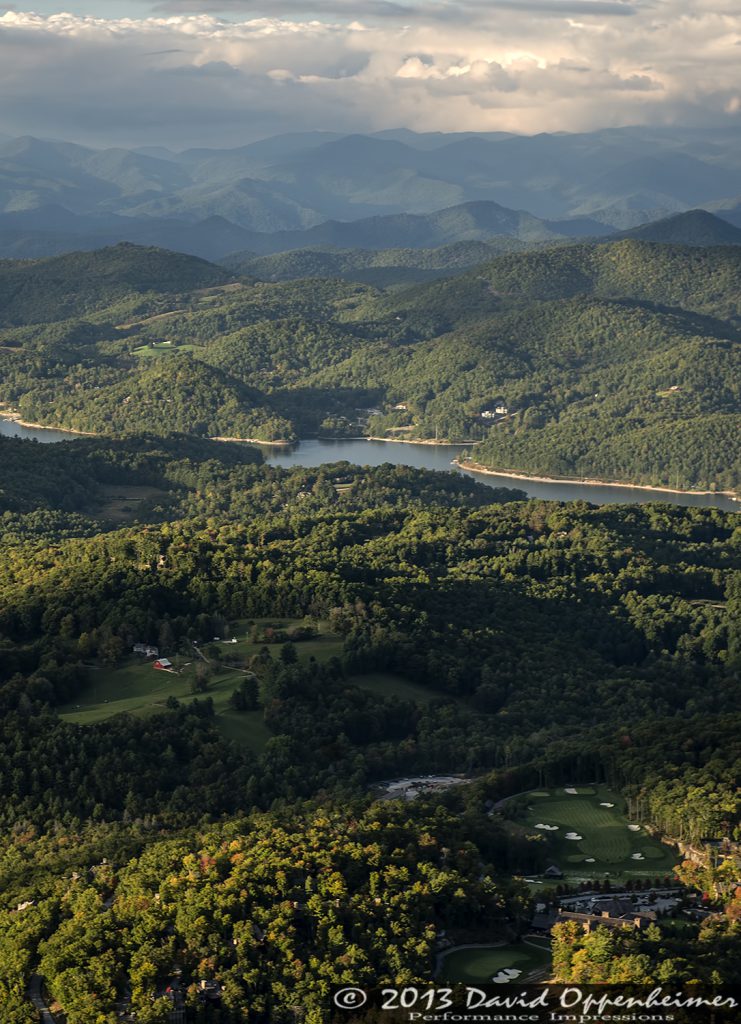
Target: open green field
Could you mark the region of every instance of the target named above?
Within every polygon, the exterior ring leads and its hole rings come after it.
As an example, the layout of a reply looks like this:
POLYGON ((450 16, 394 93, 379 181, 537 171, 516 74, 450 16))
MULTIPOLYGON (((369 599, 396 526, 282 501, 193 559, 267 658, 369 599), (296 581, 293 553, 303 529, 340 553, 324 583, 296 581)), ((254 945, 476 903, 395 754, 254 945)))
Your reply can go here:
POLYGON ((490 982, 504 970, 518 970, 522 974, 512 978, 512 982, 524 983, 533 972, 542 972, 550 963, 550 950, 544 946, 539 948, 530 944, 518 943, 504 946, 463 947, 454 949, 442 956, 437 979, 453 983, 478 984, 490 982))
POLYGON ((98 513, 100 517, 114 523, 126 522, 134 518, 143 503, 149 501, 166 498, 168 492, 162 489, 149 486, 133 485, 110 485, 104 484, 99 486, 103 500, 98 513))
MULTIPOLYGON (((286 631, 296 627, 301 627, 309 624, 307 620, 299 619, 262 618, 233 624, 230 632, 223 637, 219 644, 224 653, 224 657, 246 661, 261 650, 264 645, 261 641, 254 643, 250 641, 247 634, 251 623, 262 628, 273 626, 276 630, 286 631), (236 644, 230 642, 234 638, 238 640, 236 644)), ((296 649, 299 663, 306 663, 312 658, 319 662, 325 662, 342 653, 342 641, 340 637, 328 631, 324 625, 312 623, 318 630, 318 635, 314 638, 297 642, 296 649)), ((278 658, 281 644, 267 645, 273 657, 278 658)), ((204 642, 203 647, 209 646, 204 642)))
MULTIPOLYGON (((232 622, 225 637, 218 641, 203 642, 202 649, 214 672, 207 693, 194 695, 191 685, 195 677, 196 664, 204 659, 186 642, 179 653, 170 652, 166 655, 173 663, 174 671, 157 671, 151 662, 135 655, 115 667, 101 666, 91 669, 91 684, 74 702, 61 708, 60 713, 66 720, 84 725, 104 720, 122 712, 142 716, 163 711, 170 696, 185 704, 198 696, 213 699, 218 727, 227 738, 246 744, 259 753, 272 735, 264 723, 262 710, 238 713, 229 706, 229 699, 244 677, 244 665, 265 646, 261 641, 252 642, 247 634, 252 626, 283 631, 308 624, 302 619, 271 619, 232 622), (212 645, 220 652, 222 661, 212 657, 212 645)), ((323 631, 320 625, 318 637, 295 643, 300 664, 313 658, 322 663, 341 652, 343 642, 336 635, 323 631)), ((281 644, 272 644, 267 647, 273 658, 278 658, 281 644)))
POLYGON ((616 793, 603 786, 590 787, 573 787, 577 792, 570 792, 565 788, 527 793, 528 806, 522 819, 528 827, 544 836, 549 845, 551 859, 566 875, 590 878, 607 874, 628 878, 670 874, 677 859, 672 849, 649 835, 642 827, 638 830, 632 829, 626 815, 625 801, 616 793), (549 828, 537 828, 538 824, 549 828))
POLYGON ((87 690, 79 695, 75 703, 60 708, 60 716, 69 721, 84 725, 104 720, 120 713, 144 716, 164 711, 168 697, 174 697, 183 703, 211 696, 214 703, 217 725, 226 737, 248 745, 257 752, 261 751, 271 734, 263 721, 263 711, 237 712, 228 706, 229 698, 245 676, 243 672, 227 670, 214 675, 205 694, 194 694, 190 687, 195 675, 195 659, 188 661, 182 656, 174 656, 172 660, 178 670, 171 672, 154 670, 151 661, 137 658, 112 669, 100 668, 91 670, 91 683, 87 690))
POLYGON ((174 352, 192 352, 196 350, 196 346, 188 343, 178 344, 169 344, 166 342, 156 342, 142 345, 134 349, 133 354, 140 358, 148 359, 155 358, 174 352))
MULTIPOLYGON (((183 704, 197 697, 213 699, 218 727, 227 738, 247 744, 259 753, 272 735, 264 723, 262 710, 238 713, 229 706, 229 699, 242 680, 250 659, 266 646, 274 660, 280 656, 281 643, 266 644, 261 640, 255 642, 250 639, 250 631, 256 626, 262 630, 270 627, 282 632, 309 624, 306 620, 267 618, 233 622, 220 640, 203 638, 200 648, 203 656, 186 641, 178 653, 169 652, 165 655, 173 662, 173 671, 154 670, 152 662, 134 655, 114 667, 101 665, 90 669, 90 685, 76 700, 60 709, 60 715, 68 721, 84 725, 104 720, 120 713, 144 716, 164 711, 168 698, 174 697, 183 704), (197 664, 207 658, 214 672, 205 694, 194 694, 192 688, 197 664), (215 648, 221 660, 213 656, 215 648)), ((436 696, 434 691, 393 674, 377 672, 352 676, 349 682, 382 697, 394 695, 417 702, 428 702, 436 696)), ((321 663, 342 654, 342 639, 319 624, 317 637, 296 642, 295 647, 299 663, 307 663, 311 658, 321 663)))
MULTIPOLYGON (((101 666, 91 669, 91 684, 74 702, 61 708, 60 715, 68 721, 84 725, 104 720, 122 712, 142 716, 164 711, 168 697, 174 697, 183 703, 191 702, 195 696, 213 699, 218 727, 227 738, 245 743, 257 752, 262 750, 271 734, 264 723, 262 710, 250 712, 236 712, 229 705, 229 699, 244 677, 244 669, 224 665, 213 659, 210 663, 214 672, 207 693, 194 695, 191 688, 197 663, 203 660, 196 651, 184 644, 181 653, 167 655, 173 663, 174 671, 156 671, 151 662, 135 655, 115 667, 101 666)), ((261 642, 253 643, 247 637, 248 623, 238 622, 233 624, 224 640, 214 643, 224 658, 237 665, 243 665, 264 646, 261 642), (233 636, 238 643, 230 643, 233 636)), ((299 662, 307 662, 312 656, 318 661, 325 661, 341 651, 341 640, 333 634, 321 633, 316 638, 298 642, 296 648, 299 662)), ((266 619, 252 621, 260 627, 271 626, 282 630, 305 624, 303 620, 266 619)), ((281 644, 268 646, 272 658, 278 658, 281 644)), ((203 644, 205 656, 210 657, 208 644, 203 644)))

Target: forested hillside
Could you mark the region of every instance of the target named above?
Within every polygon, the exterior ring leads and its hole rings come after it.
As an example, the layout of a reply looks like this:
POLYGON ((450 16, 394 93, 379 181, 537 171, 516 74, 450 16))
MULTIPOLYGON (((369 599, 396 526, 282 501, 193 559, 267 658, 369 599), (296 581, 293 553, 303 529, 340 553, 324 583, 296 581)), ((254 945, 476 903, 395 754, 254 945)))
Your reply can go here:
POLYGON ((124 243, 95 253, 83 252, 37 261, 0 261, 0 323, 7 325, 58 321, 90 314, 133 296, 172 294, 223 284, 232 279, 225 271, 194 257, 151 248, 136 247, 124 243))
MULTIPOLYGON (((248 277, 228 282, 227 272, 190 257, 127 246, 104 251, 96 272, 87 273, 88 253, 38 263, 2 264, 7 298, 0 315, 0 400, 29 421, 97 433, 180 431, 203 437, 231 437, 275 441, 311 436, 378 436, 476 441, 475 461, 493 469, 668 486, 682 489, 737 490, 741 476, 741 373, 739 355, 741 248, 680 247, 628 240, 608 245, 581 245, 500 256, 442 280, 403 287, 385 261, 414 262, 407 254, 290 254, 259 270, 260 276, 291 277, 296 269, 345 276, 258 282, 248 277), (353 263, 384 272, 385 289, 351 280, 353 263)), ((429 252, 426 273, 468 256, 456 250, 429 252)))
POLYGON ((222 265, 231 270, 259 280, 272 281, 291 280, 308 277, 337 278, 364 283, 379 287, 397 287, 456 274, 461 270, 485 261, 502 252, 516 252, 526 248, 525 244, 508 237, 500 237, 482 241, 467 241, 457 242, 430 249, 392 248, 373 250, 359 248, 337 251, 327 251, 316 249, 303 249, 256 257, 254 253, 236 253, 222 260, 222 265))
POLYGON ((635 227, 617 236, 636 239, 641 241, 656 242, 678 245, 710 246, 737 245, 741 244, 741 230, 733 224, 704 210, 692 210, 685 213, 679 213, 661 220, 635 227))
POLYGON ((736 247, 686 247, 627 240, 606 245, 580 245, 502 256, 452 281, 444 282, 429 289, 409 292, 406 306, 413 310, 425 295, 439 315, 475 316, 496 311, 507 305, 588 295, 604 298, 627 298, 665 307, 675 307, 734 320, 740 316, 739 281, 741 277, 741 254, 736 247), (476 304, 464 311, 456 303, 464 291, 476 304))
MULTIPOLYGON (((429 981, 440 930, 504 941, 518 935, 530 895, 511 875, 544 869, 546 851, 538 838, 514 832, 486 811, 494 800, 527 787, 606 778, 634 800, 643 820, 685 837, 722 836, 737 827, 739 611, 739 532, 735 517, 712 509, 525 502, 517 492, 493 493, 467 478, 397 467, 276 470, 246 450, 193 439, 148 437, 42 446, 12 440, 2 443, 6 538, 0 559, 0 774, 2 793, 0 993, 18 1021, 29 1019, 23 991, 30 971, 39 970, 72 1024, 94 1024, 123 997, 144 1021, 160 1022, 170 1006, 164 988, 179 970, 186 1002, 196 1010, 198 979, 218 980, 224 1021, 289 1022, 298 998, 310 1020, 324 1021, 327 982, 429 981), (379 780, 422 772, 462 773, 476 782, 411 804, 374 802, 379 780), (106 482, 159 489, 126 523, 108 522, 98 505, 106 482), (155 644, 175 665, 171 673, 159 673, 132 651, 134 643, 155 644), (67 475, 76 483, 70 494, 55 494, 54 483, 67 475)), ((718 928, 702 948, 734 949, 735 934, 718 928)), ((640 979, 656 978, 662 958, 647 950, 640 979)), ((683 937, 683 957, 693 957, 691 930, 683 937)), ((661 977, 685 978, 681 964, 661 977)))
MULTIPOLYGON (((579 60, 478 59, 475 28, 496 27, 496 11, 461 20, 450 2, 411 6, 372 0, 369 24, 347 21, 336 1, 292 6, 293 22, 263 8, 242 25, 226 16, 249 3, 150 0, 151 13, 52 14, 47 0, 36 14, 3 4, 2 46, 46 55, 0 122, 0 256, 0 284, 0 1024, 369 1024, 383 1020, 521 1020, 556 995, 529 986, 598 986, 617 1006, 582 1018, 686 1020, 680 994, 737 994, 741 980, 741 519, 741 427, 741 143, 733 101, 693 98, 707 125, 663 128, 668 100, 646 74, 600 75, 602 49, 637 4, 526 4, 556 57, 572 34, 586 41, 579 60), (20 118, 116 140, 142 131, 139 148, 105 148, 4 133, 20 118), (555 122, 587 124, 616 82, 646 126, 566 133, 555 122), (534 135, 465 131, 472 118, 524 118, 534 135), (362 123, 441 123, 458 109, 461 131, 362 130, 362 123), (323 106, 357 133, 312 131, 323 106), (391 1016, 365 993, 402 988, 391 1016), (132 87, 106 106, 101 74, 132 87), (67 103, 61 79, 91 93, 96 102, 67 103), (528 497, 582 494, 606 504, 528 497), (637 986, 647 1006, 623 1000, 637 986), (205 148, 229 135, 234 149, 205 148)), ((697 36, 698 52, 722 57, 731 22, 726 15, 697 36)), ((507 35, 540 45, 506 0, 507 35)), ((688 62, 685 87, 710 80, 688 62)))

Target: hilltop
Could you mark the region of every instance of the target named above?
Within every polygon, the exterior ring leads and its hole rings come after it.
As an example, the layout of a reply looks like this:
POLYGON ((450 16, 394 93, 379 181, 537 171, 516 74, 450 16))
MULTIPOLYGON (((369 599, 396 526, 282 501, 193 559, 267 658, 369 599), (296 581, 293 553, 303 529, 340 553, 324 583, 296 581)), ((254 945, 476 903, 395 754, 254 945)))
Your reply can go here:
POLYGON ((616 238, 631 238, 636 240, 678 245, 704 246, 741 245, 741 229, 714 214, 699 209, 681 213, 628 230, 619 234, 616 238))
POLYGON ((142 248, 126 242, 94 252, 80 252, 34 261, 0 261, 0 324, 13 325, 58 321, 88 315, 126 300, 147 295, 158 296, 227 284, 232 278, 226 271, 195 257, 154 248, 142 248))
POLYGON ((396 287, 454 275, 465 269, 488 260, 498 253, 520 251, 528 246, 514 238, 500 236, 486 241, 461 241, 430 249, 394 248, 373 250, 355 249, 336 251, 316 249, 302 249, 261 256, 250 253, 235 253, 220 262, 226 268, 258 280, 273 281, 292 280, 307 277, 329 277, 362 282, 378 287, 396 287))
POLYGON ((731 247, 699 247, 664 245, 627 239, 616 243, 575 245, 500 256, 453 279, 408 290, 402 298, 394 298, 393 307, 418 312, 424 309, 452 322, 462 316, 473 319, 526 303, 588 295, 610 298, 629 298, 666 307, 675 307, 734 320, 741 316, 741 252, 731 247))

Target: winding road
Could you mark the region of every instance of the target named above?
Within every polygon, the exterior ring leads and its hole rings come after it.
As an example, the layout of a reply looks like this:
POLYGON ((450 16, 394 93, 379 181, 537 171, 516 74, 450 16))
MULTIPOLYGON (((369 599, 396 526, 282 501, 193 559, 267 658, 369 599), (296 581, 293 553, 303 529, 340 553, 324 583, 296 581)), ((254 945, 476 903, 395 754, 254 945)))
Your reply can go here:
POLYGON ((56 1020, 45 1002, 43 991, 43 977, 37 974, 33 974, 30 979, 28 990, 28 996, 34 1007, 39 1013, 42 1024, 56 1024, 56 1020))

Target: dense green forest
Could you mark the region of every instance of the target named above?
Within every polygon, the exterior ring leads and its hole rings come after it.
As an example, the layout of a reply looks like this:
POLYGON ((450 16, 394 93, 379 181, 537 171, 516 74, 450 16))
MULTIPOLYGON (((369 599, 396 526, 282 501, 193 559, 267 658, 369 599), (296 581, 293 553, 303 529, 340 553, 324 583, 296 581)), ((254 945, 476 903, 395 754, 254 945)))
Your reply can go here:
POLYGON ((13 325, 57 322, 109 309, 136 296, 141 302, 156 301, 156 296, 171 295, 225 284, 231 280, 230 275, 212 264, 195 257, 122 243, 99 252, 79 252, 37 261, 0 260, 0 306, 3 323, 13 325))
MULTIPOLYGON (((500 255, 469 270, 457 265, 482 254, 480 242, 424 253, 297 253, 268 257, 253 267, 256 277, 241 277, 191 257, 128 245, 34 262, 3 262, 0 270, 0 401, 30 421, 104 434, 184 432, 202 437, 233 437, 275 441, 311 436, 379 436, 480 441, 471 457, 486 467, 527 473, 653 484, 683 489, 737 490, 741 476, 741 380, 738 344, 741 249, 686 247, 625 240, 500 255), (452 273, 444 280, 403 286, 406 263, 426 271, 452 273), (387 274, 373 286, 352 275, 370 266, 387 274), (300 273, 337 276, 280 280, 300 273)), ((251 264, 235 261, 234 268, 249 275, 251 264)))
POLYGON ((566 922, 555 927, 553 940, 554 976, 557 981, 586 984, 637 985, 695 983, 701 981, 718 984, 735 975, 735 960, 738 955, 738 924, 741 901, 737 897, 726 909, 725 914, 711 919, 692 930, 694 942, 688 959, 688 930, 684 922, 671 922, 662 929, 652 924, 644 931, 621 929, 611 932, 603 928, 585 934, 578 924, 566 922))
MULTIPOLYGON (((283 440, 316 435, 467 439, 471 458, 492 468, 700 488, 737 490, 741 473, 739 340, 740 250, 688 248, 627 241, 504 254, 466 270, 475 242, 431 253, 297 253, 221 268, 187 256, 128 245, 48 260, 0 263, 0 403, 29 420, 101 435, 51 445, 0 437, 0 1002, 7 1021, 30 1024, 29 980, 36 973, 71 1024, 110 1024, 133 1011, 139 1024, 165 1024, 175 1003, 201 1024, 325 1022, 331 983, 430 982, 441 941, 515 943, 526 931, 535 900, 523 877, 548 867, 548 842, 519 825, 497 801, 533 788, 604 782, 626 798, 631 822, 688 848, 740 838, 741 529, 737 516, 712 508, 529 501, 521 490, 485 488, 469 477, 386 465, 280 469, 265 463, 258 449, 215 438, 283 440), (460 783, 413 800, 388 799, 387 781, 435 772, 460 783), (449 277, 410 285, 394 268, 436 275, 449 277)), ((636 982, 737 981, 741 949, 737 868, 731 860, 678 865, 675 881, 706 895, 707 918, 662 920, 640 933, 582 932, 561 924, 554 934, 552 977, 562 981, 636 982)), ((609 886, 611 878, 595 871, 582 886, 609 886)))
MULTIPOLYGON (((251 449, 181 436, 145 435, 47 445, 1 439, 3 543, 0 553, 0 878, 0 992, 10 1020, 33 1020, 25 994, 29 975, 38 971, 72 1024, 101 1024, 125 1003, 145 1022, 163 1022, 172 1004, 164 989, 177 977, 194 1020, 213 1012, 198 995, 200 980, 220 985, 219 1021, 292 1022, 298 1005, 309 1022, 325 1020, 329 983, 430 980, 440 932, 475 941, 509 941, 522 933, 532 898, 517 876, 548 863, 542 837, 523 835, 490 811, 494 800, 530 787, 602 779, 626 794, 636 819, 686 842, 738 834, 741 531, 735 516, 713 509, 525 501, 521 491, 492 491, 465 477, 392 466, 276 470, 251 449), (382 780, 429 772, 459 773, 472 782, 410 803, 377 799, 382 780), (116 714, 131 688, 162 687, 164 677, 131 652, 135 643, 155 644, 174 664, 170 695, 116 714), (234 648, 209 638, 241 638, 234 648)), ((731 908, 722 927, 645 933, 639 947, 611 945, 610 955, 633 980, 684 979, 690 966, 704 980, 735 980, 739 935, 731 908)), ((553 964, 560 977, 571 975, 576 937, 565 936, 553 964)))
POLYGON ((219 261, 227 269, 257 280, 280 281, 304 278, 337 278, 360 282, 378 287, 396 287, 452 275, 489 259, 502 252, 517 252, 528 247, 523 242, 511 237, 500 236, 487 241, 460 241, 430 249, 408 248, 330 250, 318 249, 302 249, 260 256, 250 253, 236 253, 219 261))

